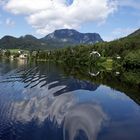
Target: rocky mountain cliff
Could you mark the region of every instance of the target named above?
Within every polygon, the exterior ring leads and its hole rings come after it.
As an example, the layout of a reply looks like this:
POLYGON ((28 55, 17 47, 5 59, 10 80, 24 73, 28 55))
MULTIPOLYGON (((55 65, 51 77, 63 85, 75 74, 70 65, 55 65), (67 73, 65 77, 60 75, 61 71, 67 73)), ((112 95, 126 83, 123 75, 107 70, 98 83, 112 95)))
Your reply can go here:
POLYGON ((47 36, 41 39, 47 42, 49 41, 56 42, 68 43, 73 44, 94 44, 98 42, 103 42, 103 41, 99 34, 97 33, 81 33, 75 30, 71 29, 60 29, 62 30, 57 30, 52 33, 47 35, 47 36))
POLYGON ((98 42, 104 42, 98 33, 81 33, 75 30, 71 29, 60 29, 62 30, 57 30, 40 39, 38 39, 35 37, 31 35, 26 35, 18 38, 10 36, 4 36, 4 37, 0 39, 0 48, 9 49, 14 49, 18 48, 23 49, 50 49, 61 48, 69 46, 73 46, 83 44, 94 44, 98 42))

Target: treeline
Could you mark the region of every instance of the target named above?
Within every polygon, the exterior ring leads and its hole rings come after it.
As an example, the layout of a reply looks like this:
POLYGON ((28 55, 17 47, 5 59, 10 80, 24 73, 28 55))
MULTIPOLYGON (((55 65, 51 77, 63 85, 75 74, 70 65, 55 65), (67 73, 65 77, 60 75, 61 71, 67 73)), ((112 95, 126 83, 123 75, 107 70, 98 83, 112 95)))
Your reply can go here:
MULTIPOLYGON (((44 61, 51 60, 64 63, 69 66, 79 66, 83 65, 87 66, 96 65, 106 65, 119 66, 117 65, 123 66, 129 68, 139 68, 140 66, 140 34, 138 34, 136 35, 130 36, 116 40, 110 42, 106 42, 98 43, 94 45, 81 45, 73 47, 69 47, 60 49, 51 50, 29 50, 28 53, 28 58, 39 61, 37 60, 42 60, 44 61), (96 54, 99 53, 100 55, 102 56, 100 56, 96 54), (98 53, 93 53, 91 52, 96 52, 98 53)), ((10 57, 8 56, 12 54, 9 51, 5 52, 5 56, 10 57)), ((15 53, 14 55, 17 57, 19 56, 15 53)))
POLYGON ((74 47, 70 47, 51 51, 36 51, 36 55, 35 53, 31 53, 31 58, 34 58, 40 60, 50 60, 62 62, 69 65, 88 65, 100 63, 104 62, 109 58, 111 58, 116 66, 116 64, 117 64, 130 68, 136 67, 140 67, 140 35, 136 35, 138 36, 131 36, 116 40, 109 42, 98 43, 94 45, 82 45, 74 47), (95 54, 96 55, 89 55, 94 51, 99 52, 101 55, 101 57, 99 57, 95 54))
POLYGON ((99 69, 99 70, 95 68, 96 69, 91 70, 92 73, 96 73, 98 72, 100 73, 95 76, 90 75, 89 71, 90 70, 83 67, 76 68, 70 69, 66 66, 63 66, 64 73, 68 76, 72 76, 77 79, 93 82, 93 83, 99 85, 97 84, 102 84, 125 93, 130 97, 136 101, 139 105, 140 103, 140 98, 139 94, 140 88, 140 71, 139 71, 136 69, 131 69, 127 70, 123 68, 121 68, 119 74, 116 73, 116 70, 112 71, 106 71, 99 69))

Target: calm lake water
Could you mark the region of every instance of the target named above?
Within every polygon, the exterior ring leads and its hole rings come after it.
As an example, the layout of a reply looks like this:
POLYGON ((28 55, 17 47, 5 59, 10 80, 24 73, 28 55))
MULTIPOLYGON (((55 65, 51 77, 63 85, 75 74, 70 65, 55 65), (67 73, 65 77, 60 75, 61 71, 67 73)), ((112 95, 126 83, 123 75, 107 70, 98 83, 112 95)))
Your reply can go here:
MULTIPOLYGON (((128 72, 123 75, 119 72, 115 72, 112 74, 98 71, 94 72, 89 72, 84 75, 79 72, 76 74, 71 74, 73 73, 71 69, 66 70, 62 67, 53 63, 27 64, 24 60, 16 61, 0 60, 0 140, 136 140, 140 139, 140 98, 139 87, 127 83, 126 79, 122 79, 128 72)), ((130 75, 135 75, 134 73, 130 75)))

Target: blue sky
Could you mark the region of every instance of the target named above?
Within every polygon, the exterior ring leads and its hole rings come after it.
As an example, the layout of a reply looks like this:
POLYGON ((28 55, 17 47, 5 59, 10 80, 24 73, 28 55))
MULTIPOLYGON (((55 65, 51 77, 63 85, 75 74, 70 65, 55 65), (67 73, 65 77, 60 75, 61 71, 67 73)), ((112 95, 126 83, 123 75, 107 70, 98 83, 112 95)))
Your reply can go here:
POLYGON ((66 1, 62 0, 27 0, 13 0, 9 0, 5 2, 4 0, 0 0, 0 38, 6 35, 10 35, 18 37, 26 34, 30 34, 34 35, 39 38, 46 35, 50 32, 54 31, 55 29, 68 28, 73 28, 81 32, 95 32, 99 33, 104 40, 111 40, 125 36, 134 31, 140 27, 140 0, 113 0, 108 2, 108 0, 99 0, 99 4, 96 0, 85 0, 73 0, 75 1, 69 0, 66 1), (35 5, 30 6, 33 1, 35 5))

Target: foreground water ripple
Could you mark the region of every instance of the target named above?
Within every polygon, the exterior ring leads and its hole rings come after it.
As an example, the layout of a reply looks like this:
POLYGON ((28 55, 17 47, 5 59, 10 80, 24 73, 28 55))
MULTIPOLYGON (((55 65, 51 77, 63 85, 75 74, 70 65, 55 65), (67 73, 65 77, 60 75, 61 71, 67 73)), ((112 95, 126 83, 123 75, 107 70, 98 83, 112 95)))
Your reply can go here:
POLYGON ((52 63, 40 64, 34 64, 30 65, 25 63, 21 65, 18 64, 13 66, 13 62, 1 63, 0 74, 0 140, 47 140, 104 140, 112 139, 115 140, 121 139, 134 140, 138 140, 140 127, 140 109, 139 105, 130 98, 124 94, 124 93, 101 84, 96 84, 87 80, 82 80, 75 78, 71 76, 66 76, 63 70, 57 65, 52 63), (4 69, 6 64, 6 70, 4 69))

